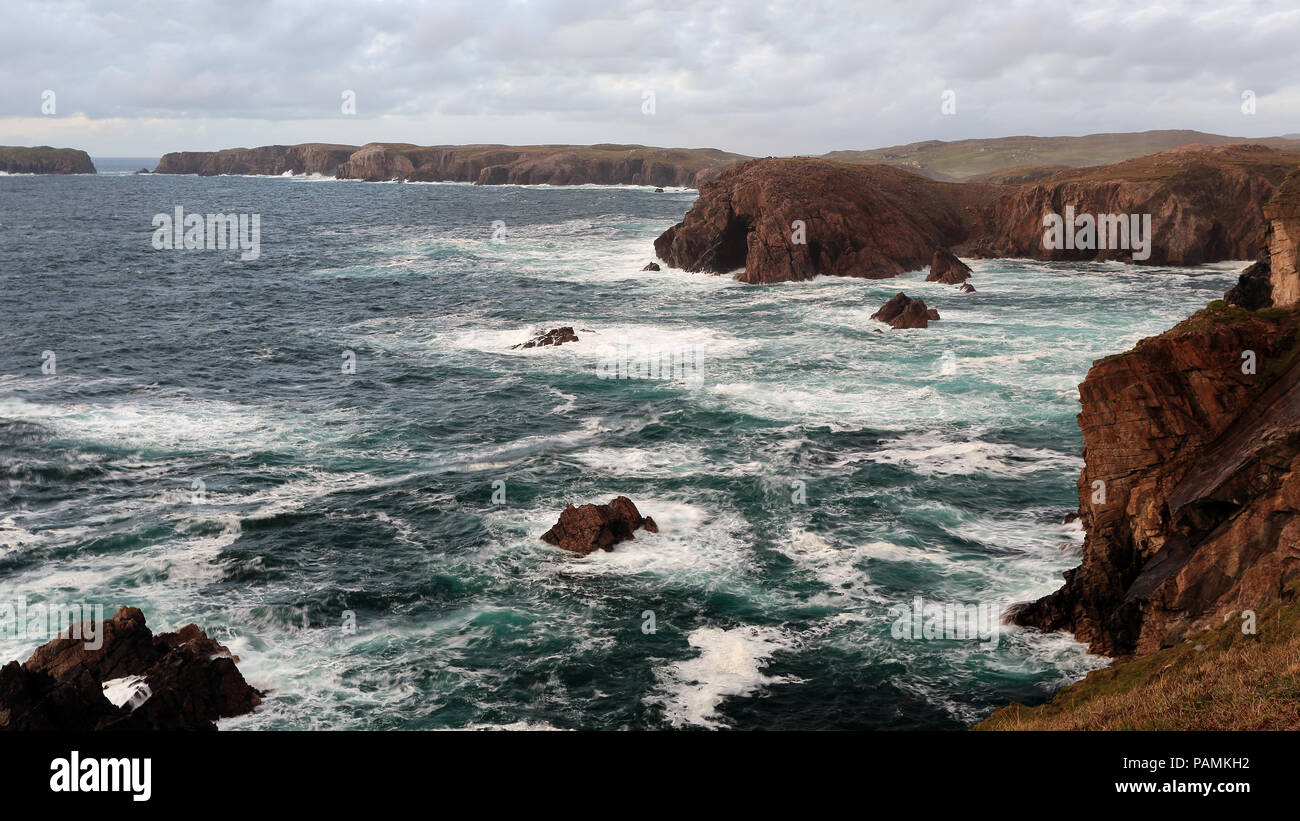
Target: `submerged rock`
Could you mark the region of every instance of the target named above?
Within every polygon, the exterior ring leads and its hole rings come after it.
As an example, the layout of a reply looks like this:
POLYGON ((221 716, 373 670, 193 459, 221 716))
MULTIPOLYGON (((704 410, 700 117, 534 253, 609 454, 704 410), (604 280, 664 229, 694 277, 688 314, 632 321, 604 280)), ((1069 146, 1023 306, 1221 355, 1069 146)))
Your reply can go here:
POLYGON ((916 328, 927 328, 929 322, 940 318, 937 310, 927 308, 923 300, 906 296, 903 292, 899 292, 896 296, 892 298, 880 309, 871 316, 871 318, 888 324, 895 329, 916 328))
POLYGON ((618 496, 607 504, 586 504, 576 507, 569 504, 561 514, 558 522, 541 537, 544 541, 566 550, 586 555, 597 550, 612 551, 615 544, 635 538, 632 532, 642 528, 651 533, 658 533, 658 527, 652 518, 641 516, 634 503, 627 496, 618 496))
POLYGON ((976 291, 973 285, 968 282, 963 282, 959 290, 964 293, 972 293, 976 291))
POLYGON ((512 349, 525 349, 543 346, 553 346, 570 342, 580 341, 571 325, 553 329, 534 338, 524 343, 512 346, 512 349))
POLYGON ((99 625, 102 644, 94 650, 87 647, 89 634, 74 638, 70 630, 37 649, 25 663, 12 662, 0 669, 0 730, 57 730, 81 732, 95 730, 216 730, 215 719, 249 713, 261 703, 262 693, 248 685, 236 667, 237 658, 191 623, 175 633, 152 634, 140 609, 125 607, 99 625))

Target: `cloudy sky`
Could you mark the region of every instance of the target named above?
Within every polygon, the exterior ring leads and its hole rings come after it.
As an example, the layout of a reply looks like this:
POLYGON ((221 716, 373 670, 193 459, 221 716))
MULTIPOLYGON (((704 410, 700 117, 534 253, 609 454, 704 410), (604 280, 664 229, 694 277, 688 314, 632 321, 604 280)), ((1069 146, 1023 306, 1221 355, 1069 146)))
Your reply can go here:
POLYGON ((4 0, 0 45, 0 144, 73 146, 97 156, 157 156, 165 152, 295 142, 534 143, 634 142, 654 145, 711 146, 761 156, 883 146, 920 140, 1190 128, 1243 137, 1300 132, 1300 3, 1239 0, 1180 2, 913 0, 886 2, 719 0, 512 0, 201 2, 4 0), (956 114, 940 110, 946 90, 954 91, 956 114), (344 91, 355 93, 355 115, 343 112, 344 91), (1245 91, 1254 93, 1255 114, 1242 112, 1245 91))

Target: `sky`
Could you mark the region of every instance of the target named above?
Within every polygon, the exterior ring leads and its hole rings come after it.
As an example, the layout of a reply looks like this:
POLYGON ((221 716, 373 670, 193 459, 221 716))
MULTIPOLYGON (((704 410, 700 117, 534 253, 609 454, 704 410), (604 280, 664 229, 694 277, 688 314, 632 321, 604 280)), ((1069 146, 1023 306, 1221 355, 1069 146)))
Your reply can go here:
POLYGON ((906 2, 543 0, 191 2, 4 0, 0 36, 0 145, 51 145, 86 149, 92 156, 155 157, 167 152, 298 142, 456 144, 618 143, 717 148, 756 156, 825 153, 927 140, 1187 128, 1234 136, 1257 137, 1300 133, 1300 3, 1238 0, 1183 2, 912 0, 906 2))

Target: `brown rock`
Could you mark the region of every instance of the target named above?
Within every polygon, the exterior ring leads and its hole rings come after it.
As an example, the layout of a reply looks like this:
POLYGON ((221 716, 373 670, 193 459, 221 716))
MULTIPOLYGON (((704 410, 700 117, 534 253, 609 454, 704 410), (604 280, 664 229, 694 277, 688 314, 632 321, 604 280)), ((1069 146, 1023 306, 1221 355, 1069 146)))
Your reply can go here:
POLYGON ((553 329, 537 336, 527 342, 512 346, 512 349, 525 349, 543 346, 555 346, 570 342, 580 341, 571 325, 553 329))
POLYGON ((926 281, 936 281, 946 284, 959 284, 969 278, 972 272, 970 268, 950 251, 946 249, 939 249, 934 252, 926 281))
POLYGON ((871 316, 871 318, 888 324, 895 329, 914 328, 927 328, 930 320, 938 320, 939 316, 936 310, 927 308, 923 300, 908 297, 900 291, 896 296, 892 298, 880 309, 871 316))
POLYGON ((640 270, 645 271, 652 271, 657 272, 661 270, 661 266, 654 262, 649 263, 640 270))
POLYGON ((1267 316, 1211 306, 1162 335, 1141 341, 1132 351, 1097 361, 1080 387, 1085 466, 1078 483, 1081 516, 1086 533, 1082 566, 1066 573, 1066 583, 1059 591, 1013 612, 1016 622, 1045 629, 1069 629, 1095 652, 1116 656, 1143 653, 1176 643, 1191 632, 1217 625, 1243 609, 1258 609, 1277 599, 1290 579, 1300 573, 1300 355, 1300 311, 1267 316), (1256 373, 1242 373, 1244 351, 1255 352, 1256 373))
POLYGON ((586 555, 598 549, 612 552, 614 544, 634 538, 633 532, 641 527, 652 533, 658 533, 658 527, 652 518, 641 516, 635 505, 628 497, 619 496, 607 504, 586 504, 576 507, 569 504, 561 514, 558 522, 541 537, 544 541, 570 551, 586 555))
POLYGON ((1263 242, 1271 285, 1271 299, 1274 304, 1281 306, 1293 305, 1300 301, 1300 169, 1291 173, 1282 184, 1274 197, 1265 207, 1264 212, 1267 222, 1263 236, 1263 242))
POLYGON ((972 293, 976 291, 973 285, 968 282, 963 282, 959 290, 964 293, 972 293))
POLYGON ((684 219, 655 241, 656 254, 670 266, 692 271, 731 273, 740 281, 758 283, 805 280, 820 275, 884 278, 920 268, 932 259, 934 249, 964 241, 979 215, 975 204, 990 204, 1003 189, 997 186, 935 182, 889 166, 858 166, 804 158, 768 159, 734 165, 701 186, 700 196, 684 219), (803 223, 803 242, 798 241, 795 220, 803 223))
POLYGON ((151 634, 139 609, 123 607, 110 619, 101 623, 102 646, 88 650, 86 639, 63 635, 38 648, 24 665, 13 662, 0 669, 0 729, 21 730, 213 730, 216 719, 248 713, 261 703, 262 694, 247 684, 235 665, 238 659, 192 624, 174 633, 151 634), (150 695, 134 708, 114 706, 103 694, 103 683, 130 676, 140 676, 150 695))

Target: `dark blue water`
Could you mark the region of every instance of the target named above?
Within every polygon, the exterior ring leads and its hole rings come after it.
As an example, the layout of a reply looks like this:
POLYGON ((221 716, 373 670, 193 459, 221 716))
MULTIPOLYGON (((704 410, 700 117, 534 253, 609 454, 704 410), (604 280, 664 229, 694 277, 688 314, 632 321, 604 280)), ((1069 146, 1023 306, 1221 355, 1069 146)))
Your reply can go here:
MULTIPOLYGON (((103 176, 0 177, 0 599, 139 605, 155 629, 195 622, 231 647, 250 682, 272 693, 258 713, 222 723, 225 728, 962 728, 1008 700, 1036 700, 1101 663, 1068 638, 1003 628, 995 641, 895 638, 889 607, 925 600, 995 606, 1048 593, 1077 558, 1078 533, 1060 519, 1075 507, 1077 385, 1091 361, 1171 325, 1229 285, 1232 265, 1189 271, 977 261, 972 296, 912 275, 888 282, 831 279, 762 288, 685 272, 642 273, 656 235, 683 216, 695 194, 636 188, 542 188, 375 184, 300 179, 103 176), (539 541, 565 504, 607 500, 626 493, 661 526, 610 553, 577 558, 539 541), (237 250, 154 251, 152 218, 175 210, 260 215, 260 257, 243 262, 237 250), (635 360, 657 350, 702 364, 690 379, 602 379, 601 365, 616 351, 635 360), (944 319, 927 330, 878 333, 869 315, 900 288, 937 306, 944 319), (510 350, 537 331, 573 325, 582 341, 558 348, 510 350)), ((23 658, 46 637, 0 635, 0 657, 23 658)))

